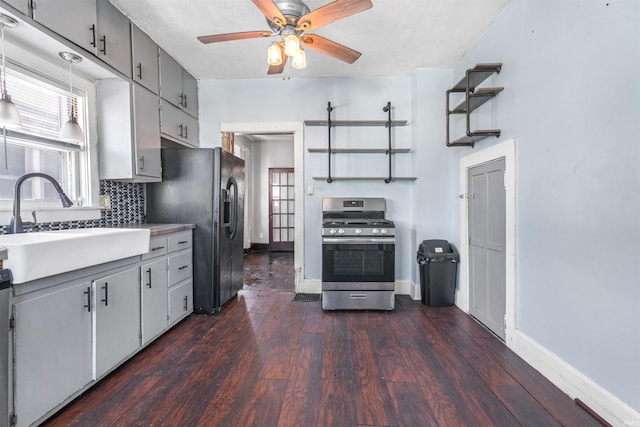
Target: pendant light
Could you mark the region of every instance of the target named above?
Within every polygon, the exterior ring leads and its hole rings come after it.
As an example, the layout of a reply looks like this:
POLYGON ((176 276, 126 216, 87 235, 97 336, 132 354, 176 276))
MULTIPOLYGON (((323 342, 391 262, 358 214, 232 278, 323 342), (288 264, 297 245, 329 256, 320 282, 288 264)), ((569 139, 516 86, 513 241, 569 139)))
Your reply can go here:
POLYGON ((5 64, 4 41, 4 32, 5 28, 12 28, 16 26, 18 22, 13 18, 4 14, 0 14, 0 36, 2 63, 1 77, 0 121, 0 125, 4 128, 21 128, 22 124, 20 114, 14 103, 12 102, 11 97, 7 92, 6 85, 6 71, 5 64))
POLYGON ((69 120, 63 124, 60 130, 59 137, 61 140, 70 142, 83 143, 85 139, 82 129, 78 123, 75 113, 73 105, 72 67, 73 63, 78 63, 83 59, 79 56, 70 52, 60 52, 59 56, 69 64, 69 105, 70 107, 69 120))

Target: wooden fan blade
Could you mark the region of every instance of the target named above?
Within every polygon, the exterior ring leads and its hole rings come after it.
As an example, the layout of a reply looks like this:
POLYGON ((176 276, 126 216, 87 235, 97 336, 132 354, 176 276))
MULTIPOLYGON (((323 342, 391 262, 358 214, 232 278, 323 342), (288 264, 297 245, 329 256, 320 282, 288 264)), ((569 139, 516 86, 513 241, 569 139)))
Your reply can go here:
POLYGON ((285 26, 286 19, 278 7, 274 4, 272 0, 252 0, 254 4, 258 7, 268 20, 272 22, 281 27, 285 26))
POLYGON ((355 62, 361 55, 361 53, 338 43, 314 34, 305 34, 300 37, 300 39, 304 46, 328 55, 348 63, 351 64, 355 62))
POLYGON ((284 70, 288 58, 285 54, 284 52, 284 48, 281 44, 279 46, 281 50, 283 60, 281 64, 279 65, 270 65, 268 70, 268 74, 270 75, 275 74, 281 74, 284 70))
POLYGON ((274 34, 270 31, 249 31, 247 32, 243 32, 220 34, 216 35, 200 36, 196 38, 204 44, 236 40, 269 37, 274 34))
POLYGON ((301 17, 298 21, 296 30, 307 31, 316 29, 320 27, 368 9, 373 6, 371 0, 335 0, 335 1, 317 9, 301 17))

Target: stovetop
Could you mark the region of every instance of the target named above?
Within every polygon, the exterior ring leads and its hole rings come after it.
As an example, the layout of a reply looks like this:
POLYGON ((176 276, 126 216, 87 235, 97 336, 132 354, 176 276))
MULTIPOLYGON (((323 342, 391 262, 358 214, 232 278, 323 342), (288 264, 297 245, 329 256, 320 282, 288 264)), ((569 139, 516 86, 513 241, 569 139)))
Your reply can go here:
POLYGON ((377 218, 373 219, 363 218, 325 218, 323 221, 323 228, 343 227, 354 228, 354 227, 369 228, 392 228, 396 225, 390 220, 377 218))

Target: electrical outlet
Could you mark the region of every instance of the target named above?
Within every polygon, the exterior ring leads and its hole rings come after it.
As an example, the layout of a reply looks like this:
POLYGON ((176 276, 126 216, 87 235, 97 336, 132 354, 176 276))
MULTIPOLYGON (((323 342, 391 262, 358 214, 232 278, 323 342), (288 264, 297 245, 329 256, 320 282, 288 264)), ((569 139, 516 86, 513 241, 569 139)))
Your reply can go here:
POLYGON ((100 195, 100 199, 99 202, 102 209, 108 210, 112 209, 111 203, 111 199, 109 195, 100 195))

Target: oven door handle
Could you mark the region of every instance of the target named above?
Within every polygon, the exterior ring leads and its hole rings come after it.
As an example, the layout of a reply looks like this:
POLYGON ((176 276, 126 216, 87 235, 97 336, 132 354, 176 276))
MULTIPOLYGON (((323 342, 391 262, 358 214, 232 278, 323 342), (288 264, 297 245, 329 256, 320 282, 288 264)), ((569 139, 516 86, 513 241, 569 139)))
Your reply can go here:
POLYGON ((395 244, 395 238, 391 237, 387 238, 339 238, 323 237, 322 243, 341 244, 395 244))

